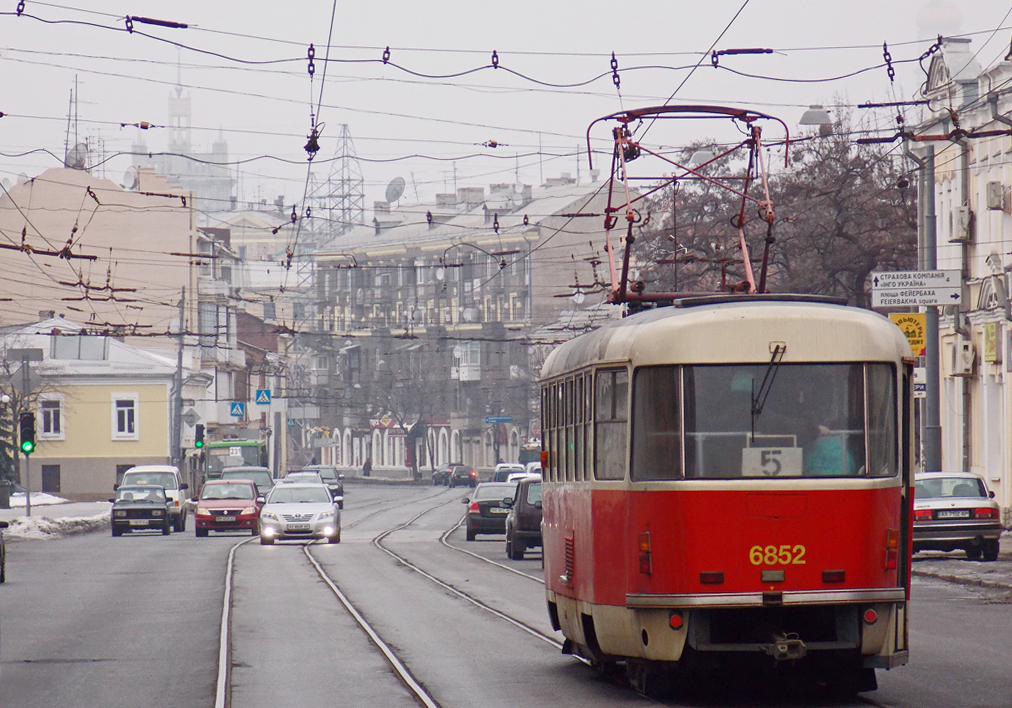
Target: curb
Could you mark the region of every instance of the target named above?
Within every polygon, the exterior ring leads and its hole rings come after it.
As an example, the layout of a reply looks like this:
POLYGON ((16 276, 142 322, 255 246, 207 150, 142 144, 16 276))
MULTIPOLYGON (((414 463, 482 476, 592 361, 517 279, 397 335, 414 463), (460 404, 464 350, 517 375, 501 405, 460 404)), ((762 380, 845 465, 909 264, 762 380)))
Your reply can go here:
POLYGON ((925 571, 913 570, 912 573, 913 576, 933 578, 957 584, 1005 590, 1012 590, 1012 584, 989 580, 972 578, 968 578, 961 576, 929 572, 925 571))

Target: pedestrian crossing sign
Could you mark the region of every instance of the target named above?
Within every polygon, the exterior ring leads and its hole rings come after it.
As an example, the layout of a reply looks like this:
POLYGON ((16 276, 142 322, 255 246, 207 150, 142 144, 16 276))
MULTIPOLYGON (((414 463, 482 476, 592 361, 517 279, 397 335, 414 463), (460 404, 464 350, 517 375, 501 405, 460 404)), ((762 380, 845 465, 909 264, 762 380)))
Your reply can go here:
POLYGON ((268 389, 257 389, 256 392, 255 402, 259 405, 269 405, 271 402, 271 391, 268 389))
POLYGON ((232 402, 230 405, 230 415, 233 417, 245 417, 245 403, 239 402, 232 402))

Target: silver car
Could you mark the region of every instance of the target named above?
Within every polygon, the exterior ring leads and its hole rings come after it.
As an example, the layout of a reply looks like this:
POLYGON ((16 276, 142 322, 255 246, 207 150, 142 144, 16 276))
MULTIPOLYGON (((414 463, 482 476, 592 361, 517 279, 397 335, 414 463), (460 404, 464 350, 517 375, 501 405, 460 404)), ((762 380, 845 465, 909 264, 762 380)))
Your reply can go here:
POLYGON ((996 561, 999 553, 999 539, 1002 529, 998 504, 994 500, 994 493, 988 490, 984 479, 975 474, 959 472, 930 472, 915 475, 913 539, 913 551, 930 550, 950 551, 959 549, 964 551, 970 560, 996 561))
POLYGON ((321 484, 307 484, 290 483, 276 485, 270 492, 260 513, 259 522, 260 541, 262 545, 271 545, 276 540, 297 539, 327 539, 329 543, 339 543, 341 535, 340 510, 333 500, 327 487, 321 484))

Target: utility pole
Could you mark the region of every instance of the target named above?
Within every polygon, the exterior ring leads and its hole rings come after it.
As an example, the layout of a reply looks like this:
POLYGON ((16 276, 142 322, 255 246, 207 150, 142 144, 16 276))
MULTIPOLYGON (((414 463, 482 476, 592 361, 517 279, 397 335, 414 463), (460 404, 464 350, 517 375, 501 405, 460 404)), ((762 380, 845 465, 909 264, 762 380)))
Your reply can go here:
MULTIPOLYGON (((940 410, 939 369, 939 313, 937 307, 926 307, 926 393, 924 414, 924 471, 942 471, 942 456, 940 410)), ((937 266, 937 237, 935 203, 935 153, 933 145, 927 145, 925 154, 924 177, 924 265, 926 270, 935 270, 937 266)))
POLYGON ((185 285, 181 289, 181 296, 178 313, 179 321, 177 356, 172 406, 170 462, 180 469, 181 474, 186 474, 183 469, 182 442, 182 380, 183 358, 185 327, 184 323, 185 309, 185 285))

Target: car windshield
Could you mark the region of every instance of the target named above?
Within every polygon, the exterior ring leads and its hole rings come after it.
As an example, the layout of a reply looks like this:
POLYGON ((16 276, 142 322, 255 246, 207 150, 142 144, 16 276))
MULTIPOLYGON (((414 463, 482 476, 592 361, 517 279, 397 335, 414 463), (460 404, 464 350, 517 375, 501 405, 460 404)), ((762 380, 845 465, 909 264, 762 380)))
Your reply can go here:
POLYGON ((488 499, 501 500, 507 498, 514 498, 517 486, 517 483, 486 483, 477 486, 471 496, 472 501, 490 500, 488 499))
POLYGON ((289 485, 291 486, 279 486, 275 487, 267 501, 268 504, 277 503, 328 503, 332 501, 329 493, 327 489, 323 487, 299 486, 289 485))
POLYGON ((227 470, 222 473, 221 479, 226 480, 246 480, 254 482, 259 487, 268 487, 272 486, 273 482, 269 472, 243 471, 229 471, 227 470))
POLYGON ((166 504, 166 498, 164 491, 161 487, 147 486, 131 486, 129 487, 121 487, 117 490, 116 501, 133 502, 144 502, 166 504))
POLYGON ((288 475, 282 480, 288 483, 322 483, 322 479, 319 474, 312 472, 295 472, 288 475))
POLYGON ((320 469, 308 470, 304 473, 309 474, 318 474, 322 479, 330 481, 337 481, 338 479, 336 471, 332 468, 318 468, 320 469))
POLYGON ((218 500, 233 499, 250 500, 255 498, 255 490, 247 483, 237 483, 213 484, 206 484, 201 495, 201 500, 218 500))
POLYGON ((937 477, 915 481, 915 499, 950 498, 986 498, 987 494, 982 480, 974 478, 960 477, 937 477))
POLYGON ((133 485, 143 485, 147 484, 156 485, 172 489, 176 488, 176 482, 174 474, 166 472, 128 472, 124 475, 124 479, 133 485))
POLYGON ((533 483, 528 486, 527 493, 527 502, 532 505, 542 501, 542 484, 540 483, 533 483))

